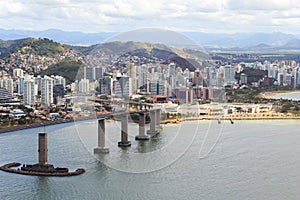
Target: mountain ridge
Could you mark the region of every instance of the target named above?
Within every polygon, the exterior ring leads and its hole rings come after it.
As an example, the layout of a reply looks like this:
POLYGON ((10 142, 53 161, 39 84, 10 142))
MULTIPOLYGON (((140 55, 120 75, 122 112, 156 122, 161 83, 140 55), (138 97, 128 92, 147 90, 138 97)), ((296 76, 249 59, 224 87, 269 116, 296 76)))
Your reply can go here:
MULTIPOLYGON (((300 39, 300 34, 288 34, 280 32, 260 33, 261 32, 253 33, 234 33, 230 34, 226 33, 216 33, 194 32, 177 32, 160 29, 143 29, 121 33, 115 32, 86 33, 75 31, 64 31, 57 29, 50 29, 42 31, 14 30, 10 30, 0 29, 0 39, 5 40, 13 40, 31 37, 38 38, 46 38, 65 44, 72 45, 89 46, 110 41, 139 41, 143 37, 149 40, 150 43, 162 43, 173 46, 179 46, 184 44, 197 46, 199 48, 218 46, 224 48, 232 48, 236 47, 242 49, 259 45, 259 44, 264 43, 273 47, 282 47, 286 44, 291 45, 286 49, 290 49, 293 45, 289 44, 296 39, 300 39)), ((142 40, 142 42, 148 42, 143 40, 142 40)))

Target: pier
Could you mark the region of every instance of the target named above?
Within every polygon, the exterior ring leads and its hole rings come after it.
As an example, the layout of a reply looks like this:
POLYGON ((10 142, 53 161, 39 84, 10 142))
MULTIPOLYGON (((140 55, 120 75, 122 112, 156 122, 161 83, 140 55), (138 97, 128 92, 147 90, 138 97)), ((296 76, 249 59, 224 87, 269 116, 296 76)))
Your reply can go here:
POLYGON ((131 146, 131 142, 129 141, 128 140, 128 115, 130 114, 124 114, 123 116, 122 114, 121 125, 121 140, 122 141, 118 142, 118 146, 121 147, 127 147, 131 146))
MULTIPOLYGON (((159 133, 160 133, 161 128, 160 124, 161 116, 160 118, 161 113, 161 109, 152 109, 148 110, 144 109, 146 110, 140 110, 136 111, 120 113, 114 114, 114 116, 117 116, 121 118, 121 141, 118 142, 118 147, 130 147, 131 143, 128 139, 128 117, 129 115, 134 113, 138 113, 139 117, 139 123, 138 121, 139 131, 138 135, 135 136, 135 140, 149 140, 151 136, 153 136, 159 133), (150 115, 150 130, 146 130, 146 114, 149 113, 150 115)), ((109 149, 105 144, 105 118, 99 118, 98 121, 98 146, 94 149, 94 153, 103 153, 101 154, 109 153, 109 149)), ((137 103, 133 105, 137 106, 137 103)), ((142 109, 144 107, 140 106, 141 108, 142 109)))
POLYGON ((6 171, 7 172, 21 174, 26 175, 47 176, 68 176, 79 175, 85 172, 86 171, 82 168, 77 169, 73 172, 69 172, 69 168, 54 167, 52 164, 48 164, 48 140, 47 133, 39 133, 38 138, 38 163, 36 164, 24 164, 21 166, 21 163, 15 162, 6 164, 0 167, 0 170, 6 171), (12 167, 19 167, 20 166, 22 167, 15 169, 12 167))

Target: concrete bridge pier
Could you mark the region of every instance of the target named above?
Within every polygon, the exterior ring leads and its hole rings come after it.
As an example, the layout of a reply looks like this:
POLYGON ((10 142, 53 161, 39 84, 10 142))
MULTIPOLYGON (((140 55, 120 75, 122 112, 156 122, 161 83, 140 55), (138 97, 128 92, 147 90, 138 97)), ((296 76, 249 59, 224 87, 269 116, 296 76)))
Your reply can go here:
POLYGON ((149 136, 145 134, 145 129, 146 119, 145 117, 146 113, 144 112, 139 112, 139 135, 138 135, 134 138, 137 140, 149 140, 149 136))
POLYGON ((128 114, 127 114, 120 116, 122 117, 121 122, 121 140, 122 141, 118 142, 118 146, 121 147, 127 147, 131 146, 131 142, 129 141, 128 140, 128 114))
POLYGON ((147 131, 147 134, 152 135, 158 134, 159 132, 160 131, 156 130, 156 122, 157 124, 156 119, 156 112, 157 111, 153 110, 148 111, 150 112, 150 130, 147 131))
POLYGON ((47 134, 45 133, 39 133, 38 150, 39 164, 42 165, 46 165, 48 162, 48 151, 47 134))
POLYGON ((94 149, 94 153, 109 153, 109 148, 106 148, 105 145, 105 119, 99 119, 98 122, 98 147, 94 149))
POLYGON ((156 111, 156 128, 161 129, 162 129, 162 126, 160 125, 161 119, 161 111, 162 110, 158 109, 156 111))

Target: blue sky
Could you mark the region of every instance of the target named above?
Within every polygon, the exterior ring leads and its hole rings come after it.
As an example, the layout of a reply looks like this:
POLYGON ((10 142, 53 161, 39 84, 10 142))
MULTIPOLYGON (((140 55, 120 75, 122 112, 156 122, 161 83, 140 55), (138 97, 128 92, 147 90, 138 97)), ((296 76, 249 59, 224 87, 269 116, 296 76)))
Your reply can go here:
POLYGON ((122 32, 142 28, 166 28, 175 31, 196 31, 225 33, 244 32, 268 32, 279 31, 287 33, 300 34, 300 0, 172 0, 75 0, 0 0, 0 6, 1 10, 0 15, 0 28, 9 29, 44 30, 52 28, 68 31, 97 32, 122 32))

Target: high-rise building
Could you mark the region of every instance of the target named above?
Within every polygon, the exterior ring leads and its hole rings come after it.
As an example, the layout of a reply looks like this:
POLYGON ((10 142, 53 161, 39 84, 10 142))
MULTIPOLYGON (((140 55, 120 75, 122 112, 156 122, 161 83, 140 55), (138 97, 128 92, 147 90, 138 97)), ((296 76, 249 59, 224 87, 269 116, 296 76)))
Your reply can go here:
POLYGON ((13 98, 11 94, 4 88, 0 87, 0 100, 1 104, 3 102, 9 102, 13 100, 13 98))
POLYGON ((84 67, 84 77, 83 78, 88 80, 92 80, 90 81, 94 80, 94 71, 93 73, 94 69, 95 68, 89 67, 84 67))
POLYGON ((29 105, 34 105, 35 103, 35 80, 31 77, 26 77, 26 79, 24 81, 24 92, 23 94, 24 104, 29 105))
POLYGON ((170 63, 168 67, 169 67, 169 76, 174 76, 172 77, 176 76, 176 67, 175 63, 170 63))
POLYGON ((19 94, 23 94, 24 92, 24 77, 20 77, 19 79, 18 77, 17 84, 18 92, 19 94))
POLYGON ((168 85, 166 80, 158 80, 156 81, 150 81, 150 92, 153 96, 154 95, 166 96, 167 94, 168 85))
POLYGON ((235 67, 231 65, 225 65, 227 66, 223 66, 224 79, 225 85, 232 85, 235 81, 235 67))
POLYGON ((24 73, 22 69, 15 69, 14 68, 13 73, 14 78, 19 78, 24 76, 24 73))
POLYGON ((193 88, 181 87, 179 88, 173 89, 173 96, 179 101, 182 103, 184 103, 188 104, 193 103, 194 96, 194 92, 193 88))
POLYGON ((98 80, 103 77, 104 69, 105 68, 99 67, 95 67, 94 70, 94 80, 98 80))
POLYGON ((111 95, 112 91, 111 92, 112 88, 112 78, 109 76, 105 76, 99 79, 99 90, 100 94, 107 94, 111 95))
POLYGON ((39 74, 36 78, 35 76, 35 83, 37 86, 38 94, 41 94, 41 88, 42 82, 41 84, 42 80, 41 82, 42 78, 39 74))
POLYGON ((286 77, 285 84, 288 85, 292 85, 292 75, 290 74, 286 74, 285 79, 286 77))
POLYGON ((209 67, 205 67, 203 73, 203 77, 204 81, 203 82, 203 86, 208 87, 212 86, 211 85, 211 68, 209 67))
POLYGON ((81 79, 78 84, 78 92, 81 93, 89 93, 90 89, 89 84, 89 79, 81 79))
POLYGON ((53 102, 53 91, 54 81, 51 77, 45 76, 41 80, 41 104, 49 107, 53 102))
POLYGON ((0 87, 5 88, 12 96, 14 91, 13 79, 9 78, 1 78, 0 81, 0 87))
POLYGON ((240 76, 240 83, 243 84, 247 84, 247 75, 243 73, 241 73, 240 76))
POLYGON ((53 103, 56 104, 59 102, 59 98, 64 98, 64 88, 63 84, 56 84, 55 86, 54 84, 53 91, 53 103))
POLYGON ((132 97, 132 92, 131 87, 132 89, 131 83, 131 79, 132 78, 123 76, 121 77, 116 77, 116 80, 113 81, 113 94, 118 97, 122 97, 129 98, 131 95, 132 97))
POLYGON ((200 70, 195 70, 194 73, 194 81, 193 81, 196 86, 202 86, 203 84, 203 77, 200 70))
POLYGON ((300 75, 299 77, 300 73, 299 75, 300 72, 299 67, 296 67, 294 71, 294 87, 295 87, 299 85, 300 85, 300 75))
POLYGON ((148 66, 144 64, 144 65, 139 66, 138 69, 138 73, 137 90, 141 92, 147 92, 148 80, 149 82, 148 75, 148 66))
POLYGON ((137 80, 136 77, 136 67, 134 63, 132 63, 128 62, 126 66, 127 68, 127 76, 131 78, 132 82, 132 94, 136 94, 136 89, 137 91, 136 84, 137 80))
POLYGON ((57 85, 62 85, 64 89, 66 86, 66 79, 64 77, 56 75, 57 76, 51 76, 52 79, 53 77, 54 82, 54 86, 57 85))
POLYGON ((211 73, 211 86, 213 87, 217 87, 218 86, 217 81, 217 73, 214 69, 211 73))
POLYGON ((82 78, 88 79, 90 81, 94 81, 100 79, 98 78, 102 78, 103 74, 103 68, 101 67, 84 67, 84 77, 82 78))
POLYGON ((283 73, 278 73, 277 78, 277 85, 283 85, 284 83, 284 77, 283 73))

